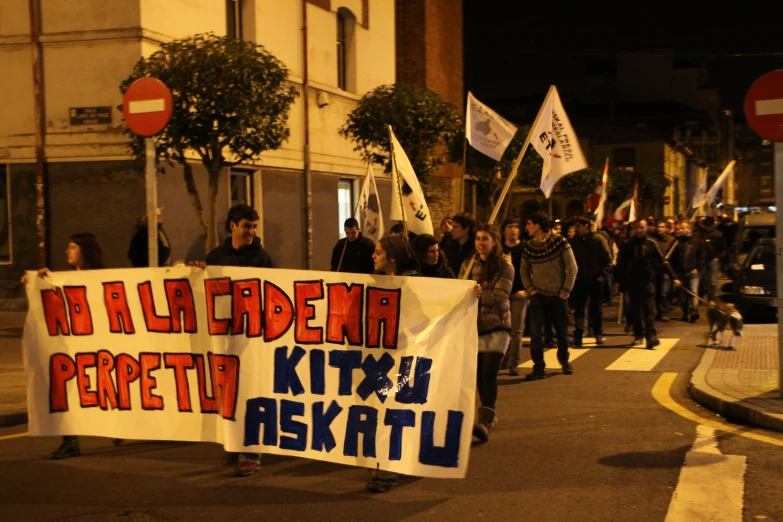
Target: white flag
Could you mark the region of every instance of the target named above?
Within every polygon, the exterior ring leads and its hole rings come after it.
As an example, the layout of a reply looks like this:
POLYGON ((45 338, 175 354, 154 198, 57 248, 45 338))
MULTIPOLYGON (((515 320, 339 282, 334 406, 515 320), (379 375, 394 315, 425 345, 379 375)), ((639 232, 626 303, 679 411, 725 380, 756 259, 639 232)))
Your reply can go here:
POLYGON ((510 123, 474 97, 470 91, 468 93, 466 116, 466 136, 471 146, 480 152, 494 159, 499 161, 517 131, 517 127, 510 123))
POLYGON ((388 125, 391 142, 391 149, 396 165, 397 173, 392 172, 392 201, 390 219, 394 220, 403 221, 402 209, 404 208, 408 230, 416 234, 428 234, 433 235, 433 226, 424 195, 413 168, 405 152, 394 134, 393 129, 388 125), (399 179, 403 181, 403 187, 398 187, 399 179), (402 192, 402 204, 398 201, 402 192))
POLYGON ((563 177, 573 172, 587 168, 586 162, 574 130, 563 108, 557 89, 553 88, 551 94, 544 102, 541 117, 536 127, 532 130, 531 142, 544 161, 540 188, 548 199, 551 195, 555 184, 563 177))
POLYGON ((703 204, 707 194, 707 169, 705 169, 693 198, 692 201, 692 208, 697 209, 703 204))
POLYGON ((605 209, 605 205, 607 201, 608 179, 608 173, 609 163, 607 159, 602 177, 600 188, 600 194, 597 207, 595 214, 595 220, 597 228, 600 229, 603 225, 605 209))
POLYGON ((385 232, 379 197, 371 165, 368 165, 367 172, 358 201, 356 218, 360 224, 360 228, 364 236, 368 237, 377 243, 383 236, 385 232))
POLYGON ((710 189, 705 198, 705 202, 710 204, 716 199, 717 193, 722 187, 722 186, 733 170, 737 160, 732 160, 729 164, 724 170, 720 177, 716 181, 710 189))

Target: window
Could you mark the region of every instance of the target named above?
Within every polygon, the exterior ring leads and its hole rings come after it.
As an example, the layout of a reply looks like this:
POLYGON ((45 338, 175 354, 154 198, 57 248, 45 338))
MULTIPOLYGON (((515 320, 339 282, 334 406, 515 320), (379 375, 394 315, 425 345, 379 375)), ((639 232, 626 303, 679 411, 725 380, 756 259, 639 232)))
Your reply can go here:
POLYGON ((635 148, 631 147, 626 147, 624 148, 619 148, 613 149, 613 164, 615 168, 630 171, 635 171, 635 148))
POLYGON ((340 179, 338 185, 338 209, 339 231, 339 237, 341 238, 345 237, 343 226, 345 220, 353 216, 354 205, 353 190, 353 180, 347 179, 340 179))
POLYGON ((336 18, 337 22, 337 84, 340 89, 350 92, 356 92, 355 77, 355 40, 354 36, 355 32, 356 19, 350 10, 343 8, 338 9, 336 18))
POLYGON ((10 178, 7 165, 0 165, 0 264, 12 263, 12 238, 11 229, 10 198, 10 178))
POLYGON ((230 206, 232 207, 241 204, 245 204, 254 208, 253 170, 231 169, 230 170, 230 206))
POLYGON ((231 38, 242 38, 242 9, 241 0, 226 0, 226 18, 227 22, 226 35, 231 38))

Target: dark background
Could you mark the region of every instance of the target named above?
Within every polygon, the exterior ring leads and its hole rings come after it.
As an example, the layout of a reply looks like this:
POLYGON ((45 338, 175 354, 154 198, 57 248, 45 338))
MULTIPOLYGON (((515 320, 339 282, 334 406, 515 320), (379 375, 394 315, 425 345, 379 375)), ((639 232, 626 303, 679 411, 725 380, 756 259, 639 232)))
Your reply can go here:
POLYGON ((617 53, 667 53, 673 51, 676 58, 703 65, 708 72, 710 85, 719 88, 722 108, 741 110, 745 93, 755 79, 766 72, 783 67, 783 24, 773 23, 783 12, 783 4, 744 2, 698 4, 641 2, 634 5, 603 6, 593 1, 570 8, 566 3, 550 2, 537 3, 482 0, 464 0, 465 89, 486 100, 543 95, 553 82, 564 97, 576 90, 587 66, 599 60, 612 60, 617 53))

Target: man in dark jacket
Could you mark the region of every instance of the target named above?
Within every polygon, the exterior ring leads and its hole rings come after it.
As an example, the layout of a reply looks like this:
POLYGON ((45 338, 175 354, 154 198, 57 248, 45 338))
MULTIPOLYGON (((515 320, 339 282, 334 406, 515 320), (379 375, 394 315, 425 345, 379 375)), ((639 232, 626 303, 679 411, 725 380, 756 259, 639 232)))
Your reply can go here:
MULTIPOLYGON (((669 322, 670 304, 670 296, 673 283, 668 271, 662 267, 658 269, 656 284, 656 302, 657 312, 656 319, 665 322, 669 322)), ((662 254, 666 257, 672 249, 676 239, 673 233, 673 226, 671 222, 667 220, 660 220, 657 224, 657 237, 655 238, 657 242, 662 254)))
POLYGON ((474 217, 469 213, 464 212, 455 215, 452 219, 451 242, 446 246, 445 253, 449 267, 457 274, 460 270, 464 261, 472 257, 475 252, 475 236, 476 222, 474 217))
POLYGON ((344 230, 346 237, 339 240, 334 247, 331 258, 331 271, 340 272, 372 274, 374 270, 374 266, 372 256, 375 250, 375 243, 369 238, 363 236, 360 231, 358 221, 354 218, 347 218, 344 223, 344 230))
POLYGON ((664 269, 672 277, 671 268, 666 261, 656 242, 647 236, 647 220, 639 220, 632 223, 632 235, 621 247, 618 253, 616 275, 618 288, 627 292, 629 303, 629 318, 633 325, 634 337, 633 346, 641 346, 643 335, 646 340, 648 349, 654 349, 659 344, 654 322, 656 313, 655 298, 655 283, 658 270, 664 269))
POLYGON ((703 220, 700 234, 700 238, 705 242, 708 256, 710 260, 704 270, 700 272, 701 285, 710 301, 715 299, 717 280, 720 270, 721 264, 728 256, 729 251, 727 243, 723 233, 715 227, 714 217, 708 216, 703 220))
POLYGON ((588 302, 590 307, 589 312, 590 326, 595 336, 596 344, 604 344, 602 329, 602 292, 603 282, 611 270, 611 256, 607 242, 602 236, 592 232, 591 228, 592 222, 590 218, 581 215, 575 219, 576 234, 570 243, 578 269, 577 276, 573 291, 573 299, 575 327, 573 342, 574 347, 581 347, 585 328, 585 315, 588 302))
POLYGON ((704 242, 699 238, 692 235, 691 222, 682 219, 677 225, 677 245, 674 249, 670 260, 675 276, 674 286, 681 289, 680 294, 680 301, 683 311, 682 321, 694 322, 699 319, 697 294, 699 286, 699 272, 704 269, 709 261, 707 250, 704 242), (683 290, 688 289, 690 294, 683 290))
MULTIPOLYGON (((192 263, 203 268, 209 265, 267 268, 275 268, 275 264, 269 253, 261 246, 260 239, 256 236, 259 219, 258 213, 252 208, 243 204, 231 208, 228 212, 226 223, 227 232, 231 234, 224 243, 208 253, 206 263, 197 261, 192 263)), ((260 468, 261 455, 256 453, 240 453, 235 475, 240 477, 252 475, 260 468)))
POLYGON ((519 375, 518 367, 521 360, 522 339, 525 326, 525 320, 527 309, 527 296, 521 279, 520 268, 524 243, 519 238, 519 222, 515 219, 505 219, 502 229, 503 242, 502 247, 505 253, 510 256, 514 270, 514 280, 509 298, 510 302, 511 322, 511 338, 505 359, 500 368, 507 367, 510 375, 515 376, 519 375))

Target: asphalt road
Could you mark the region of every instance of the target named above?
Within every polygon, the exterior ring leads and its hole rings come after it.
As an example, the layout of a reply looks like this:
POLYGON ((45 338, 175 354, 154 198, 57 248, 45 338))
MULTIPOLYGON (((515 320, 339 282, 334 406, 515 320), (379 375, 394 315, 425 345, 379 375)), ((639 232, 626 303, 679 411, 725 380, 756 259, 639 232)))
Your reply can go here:
MULTIPOLYGON (((675 401, 705 419, 722 420, 693 403, 686 391, 689 376, 702 354, 706 325, 703 319, 695 325, 674 321, 660 327, 660 337, 679 341, 651 371, 606 370, 619 358, 641 356, 642 348, 629 352, 630 336, 620 333, 620 326, 610 323, 607 347, 589 349, 572 362, 576 373, 567 377, 554 367, 550 378, 532 383, 503 375, 498 405, 499 423, 489 443, 474 446, 466 480, 403 479, 399 487, 380 496, 364 492, 365 470, 293 458, 265 456, 261 471, 248 478, 235 478, 221 446, 209 444, 130 441, 116 448, 107 439, 83 438, 82 457, 54 462, 47 458, 60 442, 57 438, 3 437, 26 432, 25 425, 0 431, 0 520, 248 520, 399 521, 404 520, 627 521, 665 521, 687 455, 695 441, 698 424, 679 415, 654 399, 653 389, 664 374, 677 373, 669 394, 675 401)), ((740 519, 782 521, 783 452, 780 446, 717 431, 717 447, 721 454, 747 457, 744 481, 728 487, 742 499, 740 519)), ((783 434, 763 432, 769 436, 783 442, 783 434)), ((710 488, 710 479, 699 482, 710 488)))

